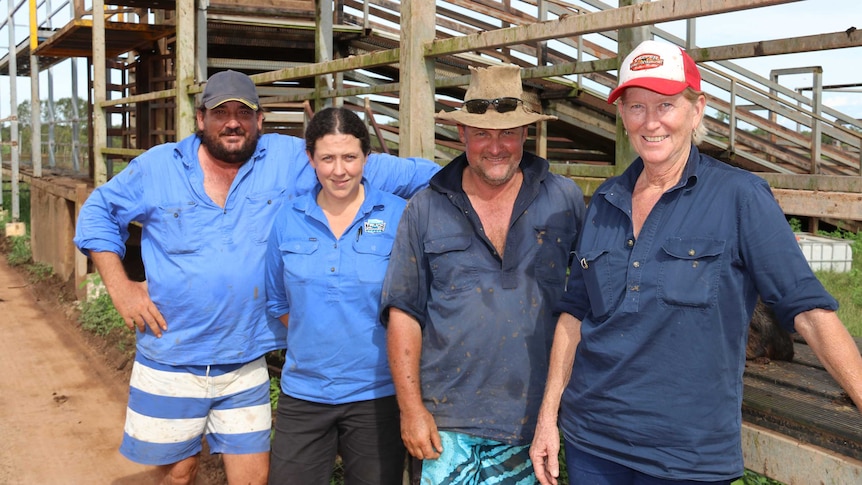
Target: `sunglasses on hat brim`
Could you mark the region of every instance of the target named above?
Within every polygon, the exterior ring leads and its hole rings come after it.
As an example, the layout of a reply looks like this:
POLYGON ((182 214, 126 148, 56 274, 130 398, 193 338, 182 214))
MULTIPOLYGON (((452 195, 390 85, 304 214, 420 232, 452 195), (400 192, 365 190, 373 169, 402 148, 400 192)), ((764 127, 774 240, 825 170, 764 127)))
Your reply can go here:
POLYGON ((514 111, 523 101, 520 99, 512 97, 501 97, 503 98, 487 99, 472 99, 464 102, 464 107, 468 113, 475 114, 485 114, 490 105, 499 113, 504 113, 514 111))

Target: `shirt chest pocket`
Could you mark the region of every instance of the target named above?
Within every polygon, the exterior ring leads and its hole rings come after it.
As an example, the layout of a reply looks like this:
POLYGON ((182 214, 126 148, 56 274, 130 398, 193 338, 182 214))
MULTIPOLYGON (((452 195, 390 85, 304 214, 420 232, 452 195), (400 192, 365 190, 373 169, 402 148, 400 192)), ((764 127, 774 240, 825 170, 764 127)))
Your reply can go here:
POLYGON ((246 198, 246 206, 248 210, 244 212, 243 217, 245 221, 247 233, 256 243, 263 244, 267 242, 274 218, 281 206, 284 198, 284 190, 280 189, 257 194, 246 198))
POLYGON ((537 279, 542 285, 556 288, 561 291, 564 289, 570 254, 574 237, 574 230, 567 231, 563 229, 554 227, 538 227, 534 228, 536 236, 537 248, 535 263, 535 274, 537 279))
POLYGON ((572 267, 572 271, 580 271, 589 299, 590 306, 594 319, 602 321, 615 310, 623 293, 622 287, 618 283, 626 272, 626 260, 621 254, 612 252, 606 249, 591 249, 580 252, 576 255, 577 260, 572 267))
POLYGON ((432 277, 432 288, 446 295, 454 295, 466 291, 475 290, 479 283, 479 275, 476 266, 472 264, 472 258, 470 250, 472 243, 472 237, 468 235, 453 235, 433 238, 425 242, 425 251, 432 277))
POLYGON ((319 261, 316 254, 319 248, 319 240, 312 238, 310 239, 300 239, 288 240, 281 243, 279 247, 284 268, 284 281, 286 286, 292 284, 307 282, 314 277, 314 272, 315 268, 321 267, 323 262, 319 261))
POLYGON ((200 250, 203 239, 200 234, 199 227, 200 221, 195 219, 200 217, 201 210, 194 201, 187 202, 171 202, 162 204, 158 207, 161 215, 159 223, 150 225, 147 230, 158 233, 153 239, 163 246, 165 252, 169 254, 187 254, 194 253, 200 250))
POLYGON ((356 255, 355 259, 357 279, 363 283, 370 283, 382 285, 386 272, 394 240, 394 236, 388 233, 370 234, 367 233, 357 237, 353 244, 353 248, 356 255))
POLYGON ((660 266, 658 278, 658 300, 667 305, 701 308, 709 308, 716 303, 724 251, 726 243, 722 240, 699 238, 673 238, 665 241, 658 256, 660 266))

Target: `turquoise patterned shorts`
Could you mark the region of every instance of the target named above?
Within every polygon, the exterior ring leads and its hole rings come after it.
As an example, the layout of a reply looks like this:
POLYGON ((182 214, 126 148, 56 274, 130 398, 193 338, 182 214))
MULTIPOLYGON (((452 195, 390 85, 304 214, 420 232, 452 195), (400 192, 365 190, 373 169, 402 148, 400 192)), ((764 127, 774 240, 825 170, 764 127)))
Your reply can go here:
POLYGON ((421 485, 498 485, 502 484, 513 485, 534 485, 538 483, 529 455, 529 445, 515 446, 456 432, 439 431, 444 451, 437 460, 423 460, 421 480, 421 485))

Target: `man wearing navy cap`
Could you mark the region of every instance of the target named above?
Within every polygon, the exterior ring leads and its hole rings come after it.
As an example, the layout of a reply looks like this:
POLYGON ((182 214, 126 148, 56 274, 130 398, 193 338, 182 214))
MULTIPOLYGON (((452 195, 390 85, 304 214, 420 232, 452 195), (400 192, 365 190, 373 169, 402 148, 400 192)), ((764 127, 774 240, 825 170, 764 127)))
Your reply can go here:
MULTIPOLYGON (((74 243, 92 258, 119 313, 130 329, 137 329, 137 347, 121 454, 136 462, 161 466, 166 475, 162 483, 194 483, 204 434, 212 452, 222 454, 229 483, 266 484, 269 458, 271 416, 268 370, 263 356, 285 342, 285 327, 265 313, 264 256, 272 221, 283 201, 312 190, 316 181, 301 138, 262 133, 264 116, 254 82, 244 74, 230 70, 217 73, 208 80, 196 113, 197 133, 178 142, 157 146, 131 161, 128 167, 94 191, 80 211, 74 243), (130 281, 121 265, 130 222, 142 224, 141 252, 146 272, 146 283, 130 281)), ((440 166, 430 161, 372 154, 364 171, 369 183, 405 198, 424 186, 440 166)))

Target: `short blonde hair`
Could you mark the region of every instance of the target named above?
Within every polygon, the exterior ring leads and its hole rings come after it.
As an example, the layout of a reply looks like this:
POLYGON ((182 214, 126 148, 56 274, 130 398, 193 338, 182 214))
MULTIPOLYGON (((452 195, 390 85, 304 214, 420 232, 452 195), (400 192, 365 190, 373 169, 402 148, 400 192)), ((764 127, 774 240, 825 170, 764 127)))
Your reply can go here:
MULTIPOLYGON (((708 132, 704 122, 705 113, 702 113, 701 118, 696 128, 692 133, 692 142, 697 146, 704 140, 708 132)), ((683 96, 693 104, 696 103, 700 96, 705 96, 702 91, 696 91, 691 88, 687 88, 682 92, 683 96)))

